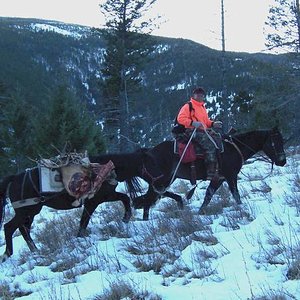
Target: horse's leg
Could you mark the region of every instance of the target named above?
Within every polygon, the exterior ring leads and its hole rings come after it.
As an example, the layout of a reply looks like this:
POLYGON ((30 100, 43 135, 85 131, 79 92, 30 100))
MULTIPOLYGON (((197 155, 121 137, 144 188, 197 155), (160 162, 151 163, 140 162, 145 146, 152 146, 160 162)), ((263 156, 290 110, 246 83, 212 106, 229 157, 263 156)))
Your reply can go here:
POLYGON ((174 199, 177 203, 178 207, 181 209, 183 209, 183 201, 181 196, 177 194, 167 191, 163 194, 164 197, 168 197, 174 199))
POLYGON ((1 262, 5 261, 5 260, 13 254, 13 246, 12 237, 17 228, 21 226, 25 221, 24 216, 21 216, 16 212, 15 216, 8 222, 5 224, 4 225, 4 232, 6 245, 6 249, 4 253, 0 259, 1 262))
POLYGON ((77 236, 80 237, 86 235, 86 229, 91 217, 93 213, 101 202, 101 200, 97 200, 93 198, 89 200, 86 200, 85 202, 83 212, 81 217, 79 230, 77 236))
POLYGON ((117 192, 115 190, 104 197, 106 199, 100 198, 100 200, 95 200, 94 198, 85 202, 84 208, 80 222, 80 227, 77 236, 84 236, 86 233, 86 229, 92 215, 100 203, 107 202, 116 201, 120 201, 124 204, 125 211, 123 219, 124 222, 128 223, 132 215, 130 203, 130 199, 127 195, 123 193, 117 192))
POLYGON ((20 226, 19 229, 30 250, 30 251, 34 252, 34 251, 38 250, 38 249, 35 244, 31 237, 30 233, 31 227, 32 224, 34 219, 34 215, 29 215, 31 216, 27 216, 25 223, 20 226))
MULTIPOLYGON (((131 207, 130 203, 130 199, 126 194, 118 192, 117 193, 116 191, 114 196, 116 201, 118 200, 122 202, 124 206, 125 210, 124 216, 122 220, 126 223, 128 223, 132 215, 131 207)), ((113 199, 110 201, 114 201, 113 199)))
POLYGON ((132 200, 134 208, 137 209, 143 208, 143 220, 148 220, 149 218, 149 214, 151 206, 155 204, 160 195, 156 192, 153 189, 151 185, 149 185, 148 191, 143 195, 137 197, 132 200))
POLYGON ((148 192, 144 195, 142 196, 143 200, 143 210, 144 208, 143 215, 143 220, 149 220, 149 217, 150 209, 156 202, 160 197, 160 195, 155 192, 151 193, 150 193, 148 189, 148 192))
POLYGON ((228 183, 229 188, 237 204, 242 204, 240 197, 240 196, 237 185, 237 176, 236 176, 230 180, 227 181, 228 183))
POLYGON ((149 216, 150 210, 151 205, 146 205, 148 206, 144 206, 143 211, 143 220, 145 221, 149 220, 149 216))
POLYGON ((224 181, 224 179, 214 179, 216 178, 212 179, 206 191, 205 197, 203 202, 199 210, 199 214, 203 214, 202 215, 206 214, 206 209, 205 209, 210 202, 213 196, 218 189, 224 181))
POLYGON ((133 204, 133 206, 135 209, 139 209, 143 208, 143 220, 148 220, 149 218, 149 213, 151 205, 149 202, 148 197, 149 199, 149 194, 148 192, 145 194, 137 197, 132 200, 133 204))

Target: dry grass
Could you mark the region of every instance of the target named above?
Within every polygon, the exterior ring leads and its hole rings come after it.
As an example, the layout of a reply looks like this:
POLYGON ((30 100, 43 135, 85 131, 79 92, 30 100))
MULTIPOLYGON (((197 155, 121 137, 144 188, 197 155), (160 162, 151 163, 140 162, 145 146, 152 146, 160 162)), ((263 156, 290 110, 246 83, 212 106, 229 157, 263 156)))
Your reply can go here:
POLYGON ((160 300, 163 298, 158 295, 154 293, 148 291, 144 289, 145 290, 140 290, 138 283, 132 281, 126 280, 114 280, 114 281, 110 283, 109 288, 108 288, 100 295, 93 297, 92 300, 118 300, 122 299, 143 300, 160 300))
POLYGON ((18 285, 14 285, 12 286, 6 281, 4 282, 0 282, 0 299, 3 300, 12 300, 20 297, 27 296, 31 294, 31 292, 25 292, 18 287, 18 285))
POLYGON ((182 251, 194 241, 198 241, 206 245, 214 245, 218 243, 217 239, 212 234, 210 228, 206 223, 202 221, 202 217, 195 215, 187 206, 185 209, 176 213, 175 217, 171 218, 165 215, 160 215, 157 219, 149 221, 134 228, 134 232, 132 232, 132 238, 125 240, 123 246, 132 256, 133 265, 140 271, 146 272, 152 270, 156 273, 164 274, 164 276, 179 276, 183 273, 190 272, 189 268, 183 267, 176 262, 180 256, 182 251))

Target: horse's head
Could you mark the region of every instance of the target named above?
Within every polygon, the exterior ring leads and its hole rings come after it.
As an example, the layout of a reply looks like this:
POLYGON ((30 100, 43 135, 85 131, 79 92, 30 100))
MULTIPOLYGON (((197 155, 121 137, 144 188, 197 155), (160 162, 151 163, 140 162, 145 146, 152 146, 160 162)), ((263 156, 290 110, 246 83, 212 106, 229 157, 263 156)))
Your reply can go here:
POLYGON ((141 172, 141 176, 148 184, 152 186, 155 191, 160 194, 165 192, 167 186, 166 177, 161 168, 155 156, 152 152, 151 149, 144 149, 143 152, 143 164, 141 172))
POLYGON ((286 163, 286 157, 283 146, 284 144, 282 136, 277 127, 276 127, 271 130, 270 131, 263 147, 263 150, 265 153, 272 161, 274 163, 278 166, 284 166, 286 163))

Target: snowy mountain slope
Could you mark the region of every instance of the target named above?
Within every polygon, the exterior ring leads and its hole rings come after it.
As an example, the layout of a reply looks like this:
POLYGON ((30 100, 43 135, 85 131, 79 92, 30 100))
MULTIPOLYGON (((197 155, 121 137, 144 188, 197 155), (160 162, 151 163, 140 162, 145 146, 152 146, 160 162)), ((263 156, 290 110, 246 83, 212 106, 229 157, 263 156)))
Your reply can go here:
MULTIPOLYGON (((193 198, 185 204, 185 210, 178 210, 173 200, 166 198, 160 200, 152 210, 149 221, 141 221, 142 211, 137 210, 128 225, 121 222, 123 209, 120 203, 103 204, 98 208, 89 225, 90 233, 86 238, 77 238, 76 234, 79 222, 80 209, 64 212, 45 208, 35 220, 33 226, 33 236, 41 251, 34 254, 30 253, 20 235, 14 237, 15 255, 0 265, 0 299, 171 299, 300 299, 300 240, 299 236, 300 224, 300 210, 299 201, 300 185, 299 174, 300 168, 299 161, 300 155, 294 150, 289 153, 287 165, 281 168, 275 167, 271 174, 271 165, 258 161, 244 166, 240 174, 239 187, 243 203, 240 207, 236 207, 225 183, 214 197, 207 216, 199 216, 197 212, 203 199, 207 182, 200 182, 193 198)), ((172 185, 172 189, 183 194, 190 187, 188 182, 178 180, 172 185)), ((4 251, 3 228, 0 237, 1 252, 4 251)), ((12 213, 11 208, 6 217, 7 222, 12 213)))

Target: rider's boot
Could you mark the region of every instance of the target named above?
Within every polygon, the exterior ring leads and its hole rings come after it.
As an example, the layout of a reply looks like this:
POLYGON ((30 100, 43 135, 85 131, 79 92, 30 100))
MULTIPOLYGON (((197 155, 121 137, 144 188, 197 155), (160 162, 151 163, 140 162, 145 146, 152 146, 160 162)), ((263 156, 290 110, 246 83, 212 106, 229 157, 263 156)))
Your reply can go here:
POLYGON ((217 175, 218 175, 217 168, 217 162, 213 161, 207 161, 206 164, 207 178, 205 179, 210 180, 217 175))
POLYGON ((207 178, 205 179, 210 180, 216 175, 218 164, 217 166, 217 162, 216 153, 211 151, 207 151, 206 156, 205 162, 207 177, 207 178))

